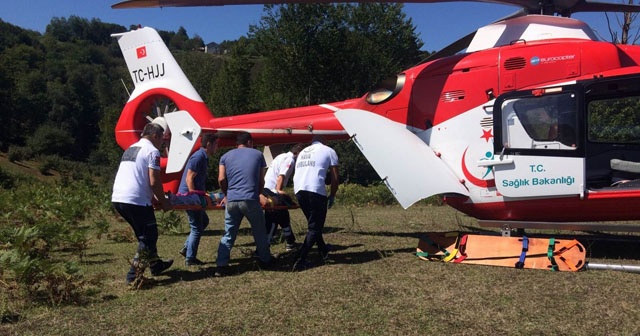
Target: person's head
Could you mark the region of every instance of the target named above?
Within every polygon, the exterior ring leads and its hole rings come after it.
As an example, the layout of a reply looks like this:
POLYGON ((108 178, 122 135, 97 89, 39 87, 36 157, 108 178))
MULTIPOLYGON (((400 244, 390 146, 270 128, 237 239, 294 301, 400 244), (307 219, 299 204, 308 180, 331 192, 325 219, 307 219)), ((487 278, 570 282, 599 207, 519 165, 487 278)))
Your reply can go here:
POLYGON ((217 134, 211 133, 204 133, 201 137, 201 147, 205 149, 206 150, 208 154, 213 154, 217 148, 217 138, 218 140, 217 134))
POLYGON ((251 134, 247 132, 242 132, 238 134, 236 138, 236 144, 238 145, 242 145, 248 147, 252 147, 252 145, 253 143, 251 134))
POLYGON ((313 142, 317 142, 324 143, 325 141, 324 136, 320 135, 321 134, 317 134, 313 136, 312 141, 313 142))
POLYGON ((296 157, 298 156, 298 155, 302 150, 305 147, 304 144, 300 143, 296 143, 290 150, 290 152, 292 152, 295 158, 296 157))
POLYGON ((145 125, 142 132, 141 136, 150 140, 155 147, 159 149, 161 148, 164 141, 163 137, 164 131, 163 127, 156 123, 150 123, 145 125))

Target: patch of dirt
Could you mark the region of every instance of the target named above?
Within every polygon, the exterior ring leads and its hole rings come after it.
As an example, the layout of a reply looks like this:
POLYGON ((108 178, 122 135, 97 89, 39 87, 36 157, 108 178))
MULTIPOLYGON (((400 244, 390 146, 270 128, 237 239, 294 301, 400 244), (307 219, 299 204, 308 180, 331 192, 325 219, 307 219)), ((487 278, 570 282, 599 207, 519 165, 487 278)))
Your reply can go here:
POLYGON ((0 152, 0 167, 8 173, 17 175, 21 175, 30 176, 38 179, 44 181, 51 181, 59 178, 59 174, 54 171, 50 171, 50 174, 46 175, 41 174, 39 170, 40 163, 36 161, 24 161, 10 162, 7 157, 7 153, 0 152))

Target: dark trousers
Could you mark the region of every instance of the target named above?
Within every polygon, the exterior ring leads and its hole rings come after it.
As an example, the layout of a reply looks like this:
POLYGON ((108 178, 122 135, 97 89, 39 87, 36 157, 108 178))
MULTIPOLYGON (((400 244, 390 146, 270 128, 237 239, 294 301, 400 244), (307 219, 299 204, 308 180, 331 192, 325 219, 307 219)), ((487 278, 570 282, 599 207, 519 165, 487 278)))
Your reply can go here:
MULTIPOLYGON (((295 236, 290 226, 290 215, 288 209, 272 210, 267 208, 265 211, 265 222, 267 234, 270 242, 279 224, 283 231, 287 244, 295 244, 295 236)), ((291 199, 288 195, 282 195, 275 193, 268 189, 264 189, 263 194, 264 195, 276 201, 279 206, 285 205, 289 206, 293 203, 291 199)))
MULTIPOLYGON (((142 257, 147 259, 153 272, 155 265, 162 266, 153 262, 154 260, 158 259, 157 247, 158 233, 157 224, 153 207, 151 206, 141 206, 123 203, 113 202, 113 205, 116 210, 131 226, 138 241, 137 251, 135 260, 142 257)), ((127 275, 127 280, 132 282, 135 278, 135 269, 132 265, 127 275)))
POLYGON ((307 255, 313 246, 316 244, 321 255, 326 255, 328 252, 327 247, 322 235, 325 223, 327 211, 327 197, 314 192, 304 191, 299 191, 296 195, 298 203, 306 218, 308 223, 308 231, 303 244, 299 252, 299 260, 306 260, 307 255))

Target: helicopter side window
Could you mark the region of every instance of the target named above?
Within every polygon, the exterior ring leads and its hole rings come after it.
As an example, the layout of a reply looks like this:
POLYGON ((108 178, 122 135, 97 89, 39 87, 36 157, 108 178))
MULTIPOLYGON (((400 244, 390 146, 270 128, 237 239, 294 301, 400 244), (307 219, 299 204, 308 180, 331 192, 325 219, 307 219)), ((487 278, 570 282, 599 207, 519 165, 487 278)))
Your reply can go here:
POLYGON ((599 99, 591 100, 587 105, 588 120, 587 135, 588 140, 595 146, 607 149, 590 161, 592 171, 599 171, 600 181, 607 181, 609 185, 619 187, 637 187, 637 184, 628 182, 640 179, 640 156, 637 151, 640 144, 640 95, 619 96, 608 95, 599 99), (608 173, 607 179, 602 179, 604 172, 608 173))
POLYGON ((622 144, 640 144, 640 96, 631 96, 629 97, 617 97, 609 99, 594 100, 588 103, 588 141, 599 143, 622 144))
POLYGON ((502 110, 506 112, 503 129, 503 138, 507 140, 507 146, 511 148, 536 149, 557 149, 572 150, 576 149, 577 140, 576 135, 576 108, 574 95, 570 93, 552 95, 527 97, 504 102, 502 110))

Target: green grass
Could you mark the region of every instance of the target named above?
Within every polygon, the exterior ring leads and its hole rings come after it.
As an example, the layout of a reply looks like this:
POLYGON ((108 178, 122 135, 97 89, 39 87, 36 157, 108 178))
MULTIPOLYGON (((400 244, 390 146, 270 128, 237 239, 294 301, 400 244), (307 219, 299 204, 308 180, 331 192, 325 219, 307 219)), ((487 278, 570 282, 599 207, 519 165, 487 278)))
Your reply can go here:
MULTIPOLYGON (((175 264, 166 274, 155 277, 145 274, 153 281, 140 290, 129 290, 124 282, 128 259, 135 252, 136 242, 117 242, 112 238, 128 232, 128 225, 114 216, 108 232, 99 239, 94 235, 81 263, 86 278, 102 281, 101 290, 82 306, 31 306, 10 321, 0 324, 1 335, 358 335, 631 335, 640 333, 640 297, 637 274, 609 271, 555 272, 422 261, 413 255, 420 236, 423 232, 478 229, 475 221, 447 207, 419 205, 404 210, 399 207, 336 207, 329 210, 324 239, 337 249, 332 254, 334 262, 301 272, 290 272, 292 257, 283 253, 274 270, 261 270, 250 256, 254 249, 248 223, 244 222, 232 254, 233 276, 221 278, 212 277, 217 246, 223 227, 223 211, 209 211, 211 223, 201 243, 198 257, 208 263, 203 267, 186 268, 178 252, 187 234, 186 217, 181 234, 161 234, 158 244, 160 256, 175 258, 175 264)), ((633 256, 621 252, 604 256, 595 246, 589 246, 589 259, 599 262, 638 263, 633 256)), ((300 210, 292 210, 292 223, 299 242, 306 232, 306 225, 300 210)), ((284 243, 272 247, 274 253, 284 252, 284 243)), ((319 262, 315 251, 309 260, 319 262)))

